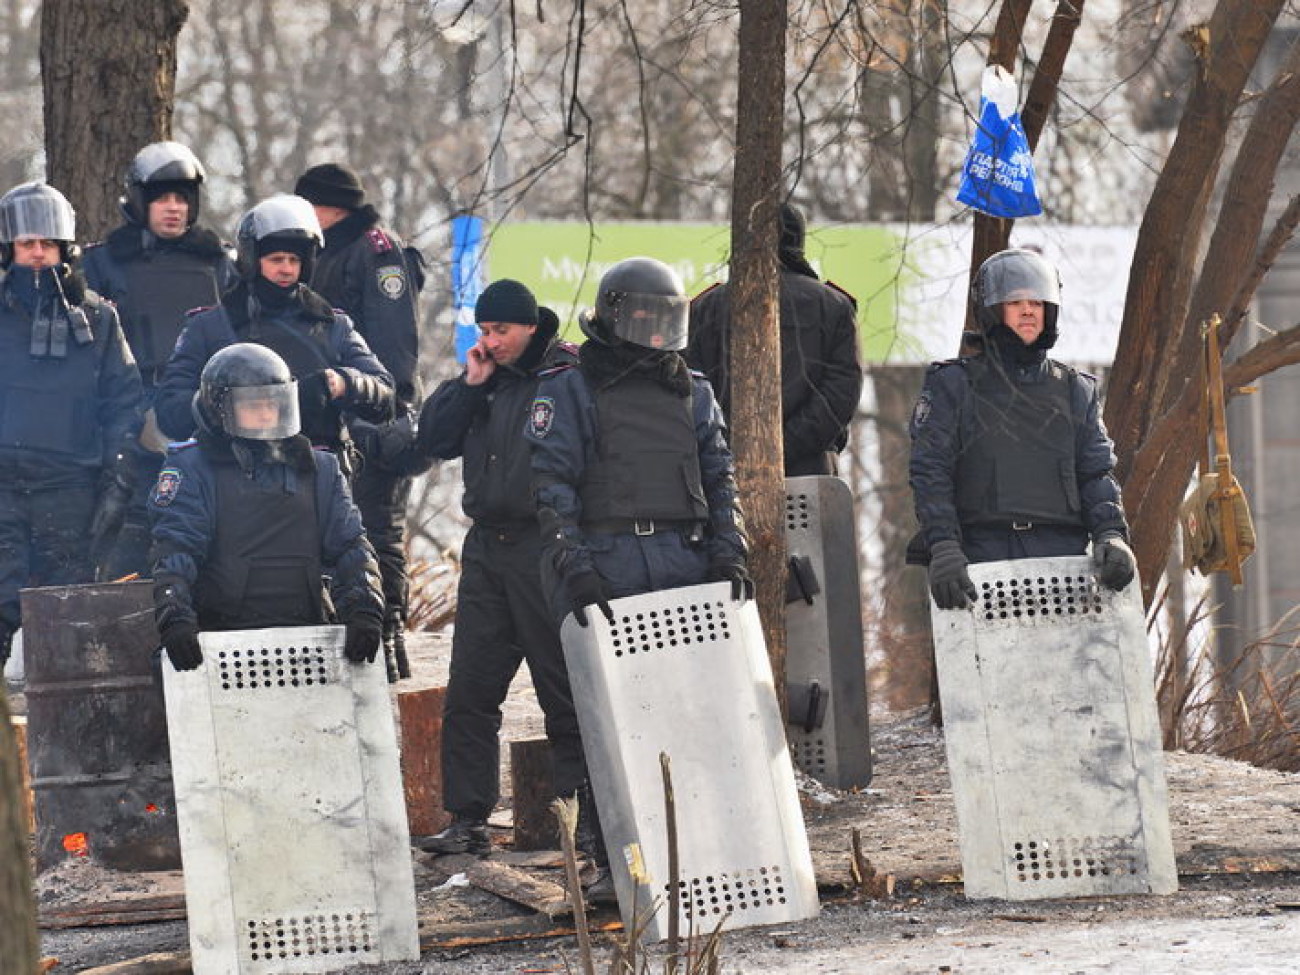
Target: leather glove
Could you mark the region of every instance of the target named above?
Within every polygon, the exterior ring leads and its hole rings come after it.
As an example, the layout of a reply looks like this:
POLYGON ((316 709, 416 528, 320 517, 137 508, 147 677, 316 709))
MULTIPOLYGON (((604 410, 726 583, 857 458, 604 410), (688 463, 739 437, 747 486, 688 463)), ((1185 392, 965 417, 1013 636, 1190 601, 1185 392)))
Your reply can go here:
POLYGON ((345 638, 344 655, 350 662, 358 664, 374 662, 381 644, 383 627, 381 621, 368 616, 363 616, 349 620, 345 627, 345 638))
POLYGON ((977 595, 977 590, 967 571, 968 560, 957 541, 949 539, 934 543, 930 551, 929 580, 931 593, 939 609, 968 609, 977 595))
POLYGON ((1092 555, 1098 581, 1105 587, 1114 591, 1123 590, 1133 579, 1135 572, 1135 559, 1131 549, 1119 533, 1104 533, 1094 539, 1092 555))
POLYGON ((755 588, 754 582, 748 573, 745 565, 737 563, 718 563, 710 566, 707 577, 707 581, 729 581, 731 585, 731 600, 742 603, 754 596, 755 588))
POLYGON ((198 628, 190 621, 178 621, 164 628, 160 635, 162 643, 173 666, 176 671, 187 671, 197 669, 204 660, 198 636, 198 628))
POLYGON ((319 425, 327 421, 334 422, 327 374, 325 369, 299 377, 297 382, 299 410, 304 426, 311 424, 319 425))
POLYGON ((114 545, 126 518, 133 496, 133 483, 116 471, 106 471, 101 477, 90 529, 90 549, 92 564, 97 566, 104 562, 114 545))
POLYGON ((593 605, 597 606, 611 625, 614 621, 614 615, 606 597, 603 581, 598 573, 593 569, 586 569, 564 575, 564 587, 573 615, 581 627, 589 625, 585 609, 593 605))

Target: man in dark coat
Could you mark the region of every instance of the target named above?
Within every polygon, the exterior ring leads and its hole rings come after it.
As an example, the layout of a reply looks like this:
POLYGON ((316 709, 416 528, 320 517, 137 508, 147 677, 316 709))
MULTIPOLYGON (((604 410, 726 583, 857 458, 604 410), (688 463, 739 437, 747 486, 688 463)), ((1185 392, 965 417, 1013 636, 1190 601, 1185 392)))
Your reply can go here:
MULTIPOLYGON (((779 308, 781 341, 783 440, 786 476, 836 473, 835 455, 844 448, 863 385, 856 324, 856 304, 851 295, 829 282, 822 282, 805 257, 805 222, 799 210, 787 202, 781 209, 779 308)), ((731 401, 730 363, 731 304, 729 284, 717 284, 694 298, 690 308, 690 342, 685 353, 688 362, 707 376, 726 415, 730 417, 731 401)))

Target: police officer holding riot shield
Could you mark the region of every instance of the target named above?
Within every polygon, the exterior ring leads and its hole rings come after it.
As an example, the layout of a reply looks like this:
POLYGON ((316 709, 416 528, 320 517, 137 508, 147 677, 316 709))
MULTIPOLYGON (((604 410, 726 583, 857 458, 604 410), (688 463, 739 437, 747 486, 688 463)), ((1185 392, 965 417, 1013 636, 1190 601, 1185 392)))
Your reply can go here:
MULTIPOLYGON (((827 475, 836 473, 836 456, 845 446, 863 386, 856 323, 856 303, 852 296, 832 283, 821 281, 805 256, 806 224, 801 210, 786 202, 780 209, 779 266, 779 302, 784 463, 786 476, 827 475)), ((730 415, 731 292, 728 284, 717 284, 697 296, 690 305, 690 342, 685 354, 691 365, 705 372, 726 415, 730 415)))
POLYGON ((408 451, 414 432, 413 414, 418 398, 418 293, 424 280, 420 255, 383 227, 356 174, 346 166, 328 163, 311 167, 299 177, 293 192, 312 203, 324 233, 324 248, 310 277, 310 287, 335 307, 347 313, 375 355, 394 378, 396 399, 395 420, 382 426, 355 419, 350 428, 364 461, 351 487, 380 563, 386 601, 385 656, 390 681, 410 675, 404 641, 408 589, 405 547, 405 513, 413 474, 428 466, 409 463, 414 454, 408 451))
POLYGON ((91 291, 75 267, 75 219, 73 209, 60 191, 41 182, 14 187, 0 199, 0 322, 0 665, 8 658, 12 636, 20 625, 19 590, 27 586, 68 585, 93 581, 93 567, 87 540, 116 534, 116 527, 106 524, 124 512, 135 471, 127 450, 139 433, 141 418, 141 380, 113 307, 91 291))
POLYGON ((162 644, 176 670, 194 669, 203 662, 198 632, 331 623, 330 600, 346 630, 345 655, 354 663, 373 662, 381 642, 382 600, 375 557, 334 455, 314 448, 300 432, 298 387, 284 361, 270 349, 255 343, 234 343, 219 350, 205 363, 195 403, 196 439, 171 447, 149 499, 155 562, 153 568, 155 612, 162 644), (327 570, 331 579, 329 599, 325 596, 324 577, 327 570))
POLYGON ((154 390, 184 324, 186 312, 216 303, 221 293, 236 282, 236 272, 229 250, 214 232, 198 224, 205 169, 190 149, 174 141, 152 143, 138 152, 127 169, 120 205, 125 221, 101 243, 88 246, 82 265, 90 287, 114 303, 144 380, 146 419, 142 442, 133 448, 138 486, 115 544, 99 567, 101 576, 110 579, 133 573, 147 575, 149 534, 145 510, 148 494, 157 476, 167 444, 151 415, 154 390))
POLYGON ((240 282, 223 294, 218 305, 189 317, 157 388, 155 407, 162 431, 178 442, 190 436, 196 427, 191 406, 204 366, 217 351, 237 342, 255 342, 274 350, 286 363, 297 382, 302 431, 313 444, 335 452, 346 474, 350 471, 351 443, 344 415, 382 424, 393 417, 393 380, 353 327, 348 315, 334 310, 305 284, 324 239, 311 204, 299 197, 282 193, 259 204, 245 214, 238 225, 236 245, 240 282))
POLYGON ((1056 268, 1034 251, 1010 249, 991 256, 979 269, 972 287, 972 306, 983 337, 983 354, 931 365, 912 416, 910 476, 923 546, 928 553, 930 590, 940 609, 965 609, 977 595, 966 568, 969 562, 1085 554, 1090 543, 1099 582, 1114 590, 1124 589, 1136 571, 1118 484, 1114 476, 1115 453, 1102 421, 1096 378, 1046 357, 1058 337, 1060 282, 1056 268))

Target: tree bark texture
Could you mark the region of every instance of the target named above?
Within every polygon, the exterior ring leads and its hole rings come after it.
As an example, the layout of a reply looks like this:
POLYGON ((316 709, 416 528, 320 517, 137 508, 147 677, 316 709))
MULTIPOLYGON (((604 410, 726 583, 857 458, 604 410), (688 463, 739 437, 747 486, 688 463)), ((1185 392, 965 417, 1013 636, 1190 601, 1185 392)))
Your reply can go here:
POLYGON ((78 237, 83 240, 99 239, 120 220, 118 209, 122 174, 134 154, 147 143, 170 138, 177 62, 177 38, 190 10, 185 0, 45 0, 42 6, 40 50, 48 182, 63 191, 78 213, 78 237))
POLYGON ((730 273, 733 328, 730 351, 732 443, 750 543, 750 563, 776 686, 784 710, 786 545, 785 540, 785 494, 780 383, 778 271, 777 267, 778 211, 783 195, 781 164, 783 118, 786 11, 784 0, 740 0, 736 153, 733 187, 730 273))
POLYGON ((5 972, 36 973, 38 958, 35 907, 32 884, 28 824, 21 792, 23 783, 7 698, 0 687, 0 966, 5 972))
POLYGON ((1249 78, 1283 5, 1282 0, 1221 0, 1209 21, 1186 36, 1197 58, 1198 69, 1176 137, 1145 212, 1134 253, 1124 315, 1110 388, 1124 393, 1107 398, 1106 422, 1116 442, 1118 467, 1146 601, 1150 603, 1163 569, 1177 519, 1177 510, 1207 432, 1201 394, 1199 323, 1215 310, 1225 315, 1232 306, 1244 307, 1239 291, 1258 279, 1249 256, 1256 251, 1280 150, 1296 121, 1296 84, 1284 73, 1256 108, 1256 119, 1238 150, 1218 228, 1204 261, 1197 263, 1208 207, 1232 121, 1249 78))

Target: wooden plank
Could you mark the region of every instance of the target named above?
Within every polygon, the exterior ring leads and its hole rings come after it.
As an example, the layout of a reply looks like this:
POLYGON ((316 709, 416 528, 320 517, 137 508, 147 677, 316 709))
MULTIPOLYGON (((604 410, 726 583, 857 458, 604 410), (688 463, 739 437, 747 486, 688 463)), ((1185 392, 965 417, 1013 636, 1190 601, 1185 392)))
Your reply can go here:
POLYGON ((22 780, 21 793, 24 811, 24 818, 27 823, 29 832, 34 834, 35 828, 34 809, 28 761, 28 736, 27 719, 25 715, 13 715, 10 720, 14 731, 22 780))
POLYGON ((80 928, 153 923, 186 919, 187 915, 184 907, 173 909, 152 909, 136 911, 132 910, 79 915, 42 914, 38 920, 38 927, 42 930, 60 930, 80 928))
POLYGON ((510 741, 512 796, 514 819, 514 848, 522 851, 559 849, 558 826, 550 807, 554 794, 550 742, 543 738, 510 741))
POLYGON ((192 971, 190 955, 189 951, 156 953, 104 966, 82 970, 80 975, 191 975, 192 971))
MULTIPOLYGON (((420 946, 422 952, 437 948, 444 949, 481 946, 505 942, 571 936, 575 933, 572 923, 559 922, 540 914, 511 919, 431 925, 421 925, 420 946)), ((622 924, 614 911, 588 915, 588 927, 590 931, 613 932, 622 930, 622 924)))
POLYGON ((412 690, 398 690, 397 695, 401 770, 410 831, 413 836, 435 835, 450 823, 451 817, 443 808, 441 757, 442 718, 446 687, 428 687, 412 690))
POLYGON ((563 887, 555 883, 540 879, 506 864, 491 860, 479 860, 472 864, 466 872, 467 879, 475 886, 501 897, 526 906, 552 919, 572 913, 572 906, 563 887))

